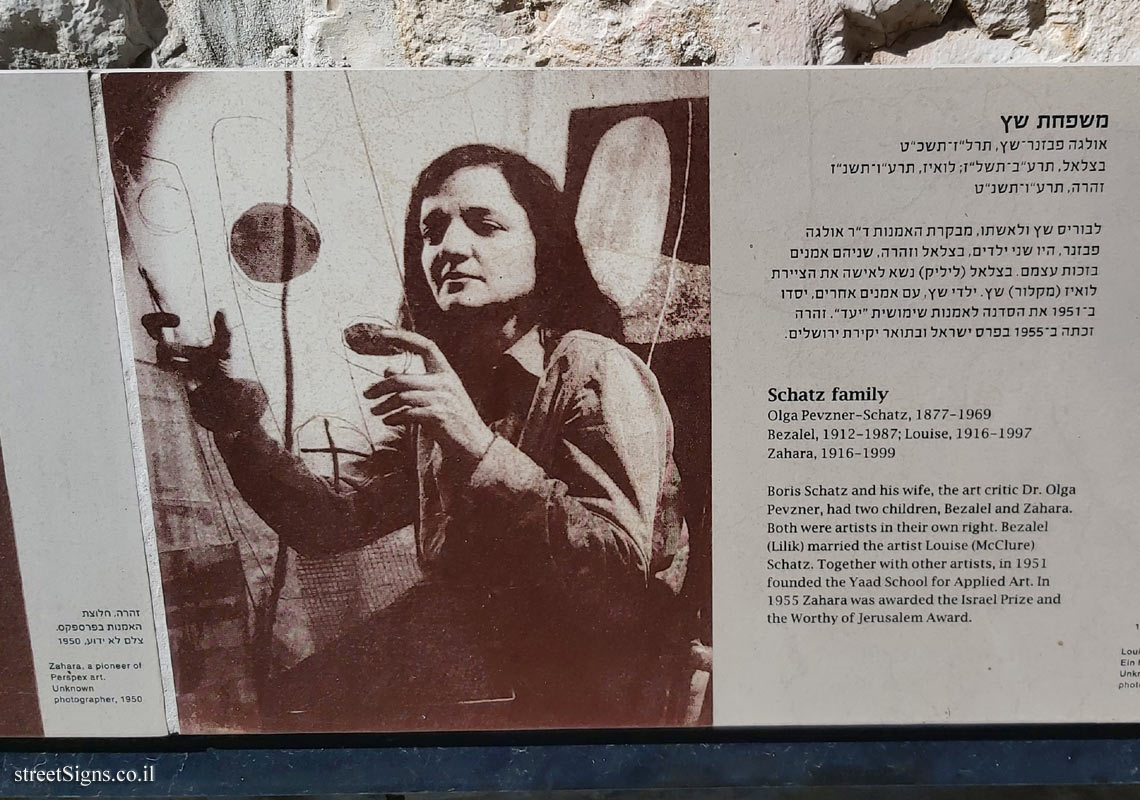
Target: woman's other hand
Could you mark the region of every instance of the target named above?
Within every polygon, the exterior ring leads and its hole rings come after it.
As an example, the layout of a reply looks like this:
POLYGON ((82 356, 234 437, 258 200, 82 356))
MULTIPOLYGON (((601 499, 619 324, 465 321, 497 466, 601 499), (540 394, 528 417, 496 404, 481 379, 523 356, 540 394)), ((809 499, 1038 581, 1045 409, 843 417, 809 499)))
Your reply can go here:
POLYGON ((187 381, 189 407, 196 422, 214 433, 233 433, 256 426, 268 407, 268 401, 263 387, 255 381, 231 378, 228 371, 232 336, 223 311, 218 311, 214 318, 214 338, 208 346, 192 346, 167 341, 163 331, 177 327, 180 323, 179 316, 165 312, 143 315, 141 322, 148 334, 156 343, 156 362, 161 368, 182 375, 187 381))

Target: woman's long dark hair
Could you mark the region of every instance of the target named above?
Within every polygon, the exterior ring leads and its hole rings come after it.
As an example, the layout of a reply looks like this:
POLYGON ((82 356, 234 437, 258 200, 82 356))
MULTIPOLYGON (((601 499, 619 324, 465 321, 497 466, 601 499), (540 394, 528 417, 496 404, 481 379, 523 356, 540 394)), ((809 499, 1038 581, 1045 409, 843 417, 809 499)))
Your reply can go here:
POLYGON ((438 157, 421 172, 412 192, 405 221, 404 244, 404 278, 405 300, 402 324, 434 340, 447 352, 450 337, 461 332, 450 329, 445 315, 440 309, 421 266, 423 242, 420 217, 423 200, 437 194, 446 180, 456 172, 467 167, 494 166, 501 172, 515 199, 525 211, 535 240, 536 297, 540 326, 557 333, 581 328, 621 341, 621 317, 617 307, 599 288, 589 268, 574 224, 573 210, 551 176, 519 153, 484 144, 458 146, 438 157))

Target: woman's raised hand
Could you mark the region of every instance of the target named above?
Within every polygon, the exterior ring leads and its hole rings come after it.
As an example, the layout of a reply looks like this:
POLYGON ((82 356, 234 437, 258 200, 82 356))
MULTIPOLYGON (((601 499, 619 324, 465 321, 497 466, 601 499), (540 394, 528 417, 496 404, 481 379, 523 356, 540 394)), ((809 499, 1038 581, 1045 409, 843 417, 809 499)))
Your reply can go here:
POLYGON ((363 396, 370 400, 382 399, 370 410, 388 425, 415 423, 440 446, 445 455, 472 469, 487 451, 495 436, 483 421, 461 380, 437 345, 429 339, 413 332, 393 328, 385 330, 380 334, 392 344, 419 356, 426 367, 426 374, 391 374, 364 391, 363 396))

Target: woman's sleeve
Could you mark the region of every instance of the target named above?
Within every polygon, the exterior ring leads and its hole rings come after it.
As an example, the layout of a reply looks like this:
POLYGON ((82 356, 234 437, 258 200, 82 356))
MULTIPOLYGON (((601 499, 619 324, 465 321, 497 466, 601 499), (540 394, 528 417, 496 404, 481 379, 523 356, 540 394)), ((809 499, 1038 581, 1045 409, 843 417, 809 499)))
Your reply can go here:
POLYGON ((417 487, 413 464, 403 439, 395 450, 371 457, 366 464, 368 476, 358 488, 339 491, 329 481, 312 473, 301 459, 287 452, 258 426, 236 433, 215 435, 215 441, 237 489, 248 504, 279 536, 284 543, 303 555, 321 556, 362 546, 413 521, 417 507, 417 487))
POLYGON ((504 439, 496 439, 470 477, 470 495, 479 512, 501 515, 500 535, 505 557, 527 557, 552 568, 555 583, 574 598, 589 600, 582 592, 606 602, 644 589, 650 577, 655 517, 671 449, 672 425, 654 376, 636 356, 620 346, 602 351, 561 410, 552 451, 543 466, 504 439))

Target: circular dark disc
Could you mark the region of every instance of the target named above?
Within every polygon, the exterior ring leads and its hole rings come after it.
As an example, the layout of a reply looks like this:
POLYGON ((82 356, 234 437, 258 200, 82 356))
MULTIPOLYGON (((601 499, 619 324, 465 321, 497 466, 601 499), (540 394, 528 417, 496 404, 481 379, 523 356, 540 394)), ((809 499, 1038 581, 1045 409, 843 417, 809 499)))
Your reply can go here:
POLYGON ((232 226, 230 238, 230 250, 237 264, 250 279, 262 283, 283 283, 308 271, 314 265, 320 250, 320 235, 315 226, 307 217, 293 206, 279 203, 259 203, 244 212, 232 226))

